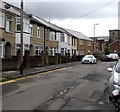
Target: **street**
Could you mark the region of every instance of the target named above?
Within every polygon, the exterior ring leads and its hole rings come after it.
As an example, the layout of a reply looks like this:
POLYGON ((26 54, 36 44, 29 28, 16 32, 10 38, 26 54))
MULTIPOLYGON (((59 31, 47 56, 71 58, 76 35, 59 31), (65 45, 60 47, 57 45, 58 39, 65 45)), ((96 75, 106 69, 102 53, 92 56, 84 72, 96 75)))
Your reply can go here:
POLYGON ((112 67, 115 63, 116 62, 99 62, 96 64, 81 64, 81 62, 73 66, 47 72, 43 74, 38 74, 32 77, 22 79, 15 82, 2 85, 2 94, 3 92, 2 100, 3 105, 2 103, 3 110, 31 110, 31 112, 39 110, 98 110, 98 112, 102 112, 104 110, 108 110, 108 112, 114 112, 114 106, 109 102, 108 97, 106 86, 107 78, 108 78, 110 74, 107 70, 108 67, 112 67))

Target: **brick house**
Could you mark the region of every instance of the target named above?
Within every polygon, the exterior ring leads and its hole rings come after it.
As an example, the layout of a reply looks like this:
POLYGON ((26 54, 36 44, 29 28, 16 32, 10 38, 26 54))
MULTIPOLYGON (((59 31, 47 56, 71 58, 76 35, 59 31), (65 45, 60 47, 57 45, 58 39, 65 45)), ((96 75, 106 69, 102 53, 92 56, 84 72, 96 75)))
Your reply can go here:
POLYGON ((120 40, 117 40, 115 41, 110 44, 109 45, 110 48, 112 52, 118 53, 120 57, 120 40))

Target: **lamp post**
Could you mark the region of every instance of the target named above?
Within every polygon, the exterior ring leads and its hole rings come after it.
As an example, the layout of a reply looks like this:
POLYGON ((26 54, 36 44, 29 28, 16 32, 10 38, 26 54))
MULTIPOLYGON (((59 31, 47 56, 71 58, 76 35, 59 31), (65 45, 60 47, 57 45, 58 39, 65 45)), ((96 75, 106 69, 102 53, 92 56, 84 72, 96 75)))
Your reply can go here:
POLYGON ((97 24, 94 24, 94 54, 96 50, 96 44, 95 31, 95 26, 98 25, 99 25, 99 23, 95 23, 97 24))
POLYGON ((21 40, 20 53, 20 75, 24 74, 23 73, 23 0, 21 0, 21 10, 20 14, 21 18, 21 40))

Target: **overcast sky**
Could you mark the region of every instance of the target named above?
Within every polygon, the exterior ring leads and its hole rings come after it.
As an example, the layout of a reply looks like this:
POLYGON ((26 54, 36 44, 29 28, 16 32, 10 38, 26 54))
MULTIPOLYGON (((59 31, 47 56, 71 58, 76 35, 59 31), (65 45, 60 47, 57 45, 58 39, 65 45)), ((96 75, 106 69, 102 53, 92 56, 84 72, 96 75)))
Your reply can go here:
MULTIPOLYGON (((118 1, 120 0, 35 0, 32 2, 33 0, 24 0, 24 10, 27 12, 40 17, 51 22, 52 23, 65 28, 79 31, 83 33, 88 36, 93 36, 93 28, 94 24, 99 23, 99 25, 96 25, 95 29, 96 36, 108 36, 109 34, 109 30, 116 29, 118 29, 118 1)), ((20 0, 2 0, 5 1, 19 7, 20 5, 20 0)))

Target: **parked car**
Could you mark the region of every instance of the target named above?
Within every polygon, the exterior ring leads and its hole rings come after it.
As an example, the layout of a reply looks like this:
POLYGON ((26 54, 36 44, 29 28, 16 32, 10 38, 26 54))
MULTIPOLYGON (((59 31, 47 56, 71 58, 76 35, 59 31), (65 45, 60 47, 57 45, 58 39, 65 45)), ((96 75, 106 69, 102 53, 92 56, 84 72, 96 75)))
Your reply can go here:
POLYGON ((100 58, 101 61, 113 61, 113 58, 110 57, 106 55, 102 55, 100 58))
POLYGON ((92 55, 85 55, 82 59, 82 63, 97 63, 97 59, 92 55))
POLYGON ((114 60, 118 60, 119 59, 118 54, 114 53, 110 53, 109 55, 106 55, 114 60))
POLYGON ((118 90, 120 93, 120 59, 119 59, 116 64, 115 64, 113 68, 108 68, 107 70, 111 72, 111 75, 108 81, 108 85, 109 95, 109 100, 112 100, 113 99, 112 95, 113 97, 112 93, 114 90, 118 90))

